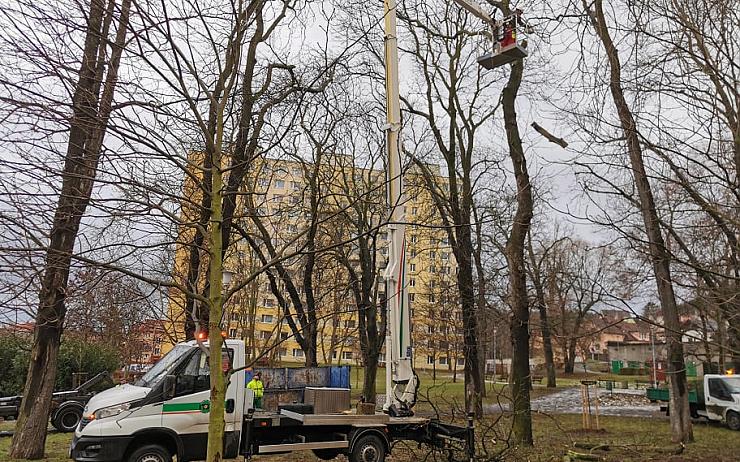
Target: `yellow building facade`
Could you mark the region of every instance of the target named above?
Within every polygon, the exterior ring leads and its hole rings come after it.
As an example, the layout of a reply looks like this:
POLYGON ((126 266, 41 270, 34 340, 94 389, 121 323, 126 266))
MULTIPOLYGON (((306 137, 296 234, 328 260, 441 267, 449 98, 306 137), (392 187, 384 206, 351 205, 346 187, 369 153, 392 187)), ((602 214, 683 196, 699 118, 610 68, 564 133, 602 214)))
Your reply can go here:
MULTIPOLYGON (((224 262, 225 269, 234 274, 233 283, 260 272, 262 260, 249 241, 262 242, 253 217, 258 217, 258 221, 270 237, 270 244, 287 256, 282 264, 295 280, 301 280, 304 261, 310 250, 305 248, 305 236, 312 216, 319 217, 313 285, 316 306, 318 362, 325 364, 361 364, 356 303, 350 288, 347 269, 332 257, 340 251, 353 262, 360 257, 353 249, 353 230, 343 215, 359 200, 367 201, 369 211, 376 214, 370 221, 379 223, 384 209, 383 171, 355 167, 352 158, 337 156, 319 166, 298 160, 266 159, 248 180, 245 191, 240 195, 237 218, 240 230, 234 234, 224 262)), ((407 269, 406 281, 411 309, 415 368, 449 370, 462 369, 462 324, 456 288, 456 261, 437 210, 420 174, 406 174, 407 199, 404 205, 406 215, 407 269)), ((266 274, 261 273, 242 286, 225 304, 225 331, 228 337, 244 339, 253 358, 263 365, 303 364, 305 356, 291 329, 276 292, 287 300, 286 288, 278 276, 276 286, 272 287, 266 274)), ((171 343, 184 340, 186 298, 182 291, 172 290, 169 297, 168 334, 171 343)), ((174 277, 184 281, 190 253, 187 243, 195 233, 190 229, 180 233, 174 259, 174 277)), ((387 255, 387 234, 382 227, 377 228, 375 258, 382 263, 387 255)), ((184 222, 195 221, 192 209, 183 206, 184 222)), ((442 188, 446 184, 437 167, 434 171, 442 188)), ((196 194, 196 188, 185 184, 185 195, 196 194)))

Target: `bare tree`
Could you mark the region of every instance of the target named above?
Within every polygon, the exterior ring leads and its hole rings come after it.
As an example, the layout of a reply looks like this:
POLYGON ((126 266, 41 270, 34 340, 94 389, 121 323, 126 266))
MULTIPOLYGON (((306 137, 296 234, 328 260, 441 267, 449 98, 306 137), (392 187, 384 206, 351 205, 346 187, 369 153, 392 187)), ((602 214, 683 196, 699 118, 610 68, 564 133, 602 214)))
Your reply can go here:
POLYGON ((484 76, 474 59, 469 19, 460 9, 447 3, 433 4, 434 8, 421 7, 413 3, 403 3, 398 17, 410 27, 410 47, 401 50, 413 58, 420 75, 418 98, 412 97, 402 98, 408 114, 421 125, 419 135, 426 139, 415 148, 414 161, 422 173, 447 234, 458 265, 457 283, 463 318, 465 370, 466 408, 478 416, 482 415, 483 380, 480 368, 474 273, 474 253, 472 219, 474 184, 481 173, 475 167, 485 167, 485 162, 478 163, 476 157, 476 135, 493 117, 496 105, 488 95, 493 80, 484 76), (430 162, 430 156, 440 156, 447 173, 443 185, 424 163, 430 162))
POLYGON ((556 387, 556 371, 554 360, 550 323, 548 316, 548 306, 546 296, 546 287, 553 275, 544 264, 550 252, 559 240, 546 244, 540 241, 536 252, 533 243, 531 228, 527 238, 528 264, 528 271, 535 293, 535 301, 539 314, 539 325, 542 338, 548 388, 556 387))
POLYGON ((16 53, 18 59, 45 76, 39 80, 57 80, 52 84, 68 90, 69 101, 60 101, 58 112, 47 111, 37 98, 40 84, 26 86, 11 73, 2 77, 2 87, 8 94, 3 99, 10 114, 19 111, 42 122, 46 127, 51 115, 66 145, 63 168, 56 173, 61 180, 53 221, 45 238, 36 244, 44 248, 46 254, 39 296, 31 358, 22 403, 10 453, 15 458, 39 459, 43 455, 56 371, 56 361, 66 313, 65 299, 71 263, 81 222, 89 203, 96 177, 109 118, 129 21, 131 0, 111 1, 94 0, 87 5, 65 11, 44 3, 23 2, 3 7, 1 12, 6 26, 12 30, 3 40, 3 49, 16 53), (73 66, 79 66, 76 72, 66 69, 58 70, 58 57, 52 49, 57 29, 80 29, 85 41, 75 56, 68 56, 73 66), (80 15, 87 18, 84 24, 73 23, 80 15))
POLYGON ((603 9, 602 0, 595 0, 593 11, 584 2, 584 7, 587 11, 603 47, 609 64, 609 87, 618 115, 621 129, 625 138, 633 176, 639 199, 639 205, 649 246, 649 252, 664 318, 668 347, 671 390, 671 426, 674 441, 693 441, 693 434, 689 411, 688 392, 682 342, 682 335, 677 306, 671 275, 671 257, 666 247, 651 185, 646 171, 642 146, 632 111, 625 97, 622 83, 620 55, 612 39, 603 9))

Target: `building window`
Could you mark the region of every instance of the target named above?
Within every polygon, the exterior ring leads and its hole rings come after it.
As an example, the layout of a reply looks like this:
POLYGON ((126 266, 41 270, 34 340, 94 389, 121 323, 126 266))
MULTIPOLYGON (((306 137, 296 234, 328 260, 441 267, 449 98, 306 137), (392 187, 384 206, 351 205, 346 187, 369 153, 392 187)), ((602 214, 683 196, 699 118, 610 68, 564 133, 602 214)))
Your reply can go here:
POLYGON ((279 351, 279 356, 287 356, 287 349, 285 348, 280 348, 279 351))
POLYGON ((429 272, 432 273, 436 273, 436 267, 435 265, 431 265, 429 268, 429 272))
POLYGON ((272 315, 267 314, 263 314, 262 313, 260 322, 263 323, 272 323, 274 319, 272 315))
POLYGON ((237 336, 237 329, 233 328, 232 327, 229 331, 229 338, 236 338, 237 336))
POLYGON ((274 305, 274 300, 267 298, 266 297, 263 301, 263 306, 268 307, 273 307, 274 305))
POLYGON ((295 181, 291 181, 291 188, 294 190, 299 190, 301 186, 299 182, 295 181))
POLYGON ((428 300, 431 304, 432 303, 436 302, 436 298, 434 294, 429 294, 428 296, 428 300))
POLYGON ((294 348, 293 350, 292 348, 292 356, 298 358, 300 358, 304 357, 304 354, 303 350, 294 348))
POLYGON ((344 327, 349 329, 353 329, 356 327, 356 323, 355 320, 349 319, 351 320, 345 320, 344 323, 344 327))
POLYGON ((408 295, 409 301, 414 301, 415 299, 415 293, 409 293, 408 295))
POLYGON ((456 362, 458 366, 464 366, 465 362, 464 358, 459 357, 456 362))
POLYGON ((411 214, 413 215, 417 215, 418 213, 418 207, 412 207, 411 214))
POLYGON ((415 279, 411 278, 409 281, 409 286, 411 287, 415 287, 415 279))
POLYGON ((434 259, 436 258, 436 252, 434 251, 429 251, 429 258, 433 260, 434 259))
POLYGON ((442 272, 442 273, 447 274, 449 275, 451 271, 450 270, 450 266, 444 266, 441 268, 442 272))
POLYGON ((264 187, 270 186, 269 185, 269 180, 268 180, 264 178, 259 178, 258 181, 258 185, 264 187))
POLYGON ((279 189, 281 189, 285 187, 285 181, 283 180, 275 180, 275 187, 279 189))
POLYGON ((435 330, 434 326, 430 325, 428 326, 427 327, 427 332, 428 334, 432 334, 436 331, 435 330))
POLYGON ((449 260, 449 252, 441 252, 441 259, 444 260, 449 260))
POLYGON ((427 364, 429 365, 433 365, 435 361, 434 360, 434 356, 428 355, 427 358, 427 364))
POLYGON ((431 280, 429 283, 429 288, 433 289, 434 288, 436 287, 436 282, 435 280, 431 280))
POLYGON ((439 364, 442 365, 446 365, 448 364, 447 357, 440 357, 439 360, 439 364))
POLYGON ((351 351, 344 351, 342 354, 342 359, 347 360, 352 360, 353 358, 353 352, 351 351))
POLYGON ((414 272, 416 271, 416 264, 412 263, 410 264, 409 265, 409 271, 414 272))
POLYGON ((412 235, 411 237, 410 235, 410 243, 413 244, 417 242, 417 237, 416 235, 412 235))
POLYGON ((441 243, 444 245, 449 245, 449 238, 447 237, 441 239, 441 243))
POLYGON ((417 256, 417 252, 416 249, 412 249, 410 252, 410 258, 414 258, 417 256))
POLYGON ((260 338, 264 340, 266 340, 270 338, 271 336, 271 332, 269 331, 260 331, 260 338))
POLYGON ((287 340, 289 337, 289 332, 285 332, 281 331, 280 335, 280 339, 283 340, 287 340))

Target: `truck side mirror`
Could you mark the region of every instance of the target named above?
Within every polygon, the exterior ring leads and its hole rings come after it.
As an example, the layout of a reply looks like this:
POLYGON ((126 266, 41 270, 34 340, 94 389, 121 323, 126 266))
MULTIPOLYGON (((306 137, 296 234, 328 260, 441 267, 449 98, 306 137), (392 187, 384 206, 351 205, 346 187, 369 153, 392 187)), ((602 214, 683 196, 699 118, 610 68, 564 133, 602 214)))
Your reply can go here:
POLYGON ((176 385, 177 379, 175 375, 165 375, 163 382, 163 399, 168 400, 174 398, 176 393, 176 385))

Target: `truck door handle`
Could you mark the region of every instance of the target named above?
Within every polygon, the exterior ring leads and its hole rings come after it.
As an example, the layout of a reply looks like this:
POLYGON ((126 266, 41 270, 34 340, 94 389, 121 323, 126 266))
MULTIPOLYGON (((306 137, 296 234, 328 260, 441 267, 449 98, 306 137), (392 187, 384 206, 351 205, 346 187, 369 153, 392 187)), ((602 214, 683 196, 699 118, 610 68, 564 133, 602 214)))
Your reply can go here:
POLYGON ((225 412, 230 414, 234 412, 235 408, 235 402, 233 398, 231 399, 227 399, 225 403, 225 412))

